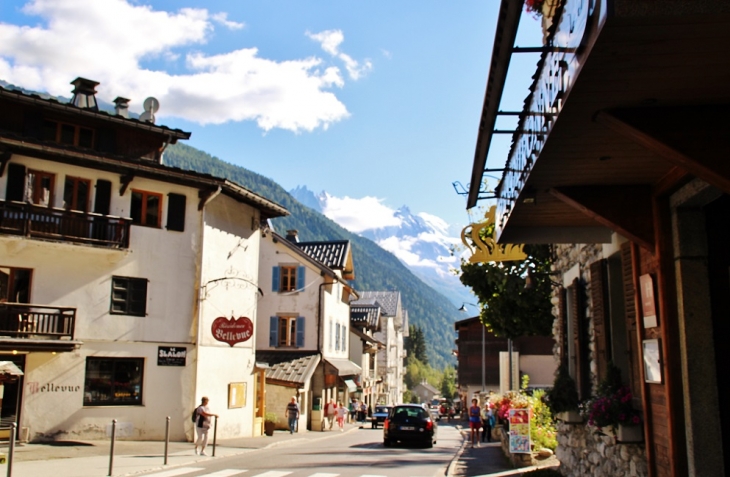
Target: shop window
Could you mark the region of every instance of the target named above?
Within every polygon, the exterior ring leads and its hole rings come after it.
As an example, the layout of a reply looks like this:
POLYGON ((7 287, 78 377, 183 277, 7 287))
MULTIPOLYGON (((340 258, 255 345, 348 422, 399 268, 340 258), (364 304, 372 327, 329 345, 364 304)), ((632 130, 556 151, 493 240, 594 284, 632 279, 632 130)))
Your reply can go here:
POLYGON ((274 316, 270 318, 270 334, 269 347, 292 347, 300 348, 304 346, 304 331, 305 321, 304 317, 296 316, 274 316))
POLYGON ((30 303, 30 287, 32 270, 28 269, 8 267, 0 267, 0 302, 17 303, 30 303))
POLYGON ((27 202, 38 205, 48 207, 52 207, 53 198, 55 175, 47 172, 32 170, 28 170, 26 178, 25 196, 24 199, 27 202))
POLYGON ((148 280, 139 278, 122 277, 112 276, 111 305, 110 313, 135 316, 146 316, 146 304, 148 280))
POLYGON ((161 227, 161 216, 162 194, 138 190, 132 190, 131 211, 130 209, 133 224, 159 228, 161 227))
POLYGON ((49 120, 43 121, 43 139, 66 145, 88 148, 92 148, 94 143, 94 130, 90 128, 84 127, 77 125, 49 120))
POLYGON ((83 406, 122 405, 142 405, 144 358, 125 358, 87 357, 86 362, 86 368, 83 406))
POLYGON ((272 291, 277 292, 290 292, 302 290, 304 288, 305 270, 305 266, 287 265, 275 266, 272 271, 272 291))
POLYGON ((65 178, 64 191, 64 208, 67 210, 73 210, 85 212, 88 212, 91 186, 91 180, 68 176, 65 178))

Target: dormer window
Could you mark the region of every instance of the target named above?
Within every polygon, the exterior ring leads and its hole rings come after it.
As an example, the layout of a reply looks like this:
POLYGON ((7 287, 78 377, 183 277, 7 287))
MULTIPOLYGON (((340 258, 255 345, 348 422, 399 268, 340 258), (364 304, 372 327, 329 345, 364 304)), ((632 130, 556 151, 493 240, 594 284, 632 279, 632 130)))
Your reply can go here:
POLYGON ((92 148, 94 143, 94 130, 90 128, 84 127, 77 125, 49 120, 44 120, 43 131, 43 137, 45 140, 52 141, 62 144, 87 148, 92 148))

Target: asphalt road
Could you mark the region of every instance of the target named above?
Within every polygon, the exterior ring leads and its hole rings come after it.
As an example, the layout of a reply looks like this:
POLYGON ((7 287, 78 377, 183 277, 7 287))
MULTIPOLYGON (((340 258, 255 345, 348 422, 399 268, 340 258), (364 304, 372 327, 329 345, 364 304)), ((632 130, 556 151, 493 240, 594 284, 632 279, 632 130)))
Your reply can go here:
POLYGON ((273 448, 254 451, 241 455, 198 462, 191 466, 144 474, 148 477, 303 477, 429 477, 444 476, 447 467, 461 446, 462 438, 456 428, 449 424, 439 425, 437 443, 432 449, 415 446, 400 445, 387 448, 383 446, 383 430, 366 427, 344 433, 332 432, 329 438, 281 445, 273 448))

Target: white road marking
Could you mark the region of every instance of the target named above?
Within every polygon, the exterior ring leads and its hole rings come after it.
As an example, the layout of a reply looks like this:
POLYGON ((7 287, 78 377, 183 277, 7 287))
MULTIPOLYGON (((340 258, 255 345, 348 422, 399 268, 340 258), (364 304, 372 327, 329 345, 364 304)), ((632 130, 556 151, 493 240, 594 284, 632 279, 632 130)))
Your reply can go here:
POLYGON ((292 473, 291 471, 269 471, 264 473, 253 476, 255 477, 283 477, 292 473))
POLYGON ((316 473, 309 476, 307 477, 337 477, 341 474, 325 473, 316 473))
POLYGON ((174 477, 195 472, 204 470, 203 468, 199 468, 181 467, 183 468, 178 468, 147 475, 147 477, 174 477))
POLYGON ((223 470, 217 471, 209 474, 205 474, 198 477, 228 477, 236 475, 243 474, 249 470, 243 469, 225 469, 223 470))

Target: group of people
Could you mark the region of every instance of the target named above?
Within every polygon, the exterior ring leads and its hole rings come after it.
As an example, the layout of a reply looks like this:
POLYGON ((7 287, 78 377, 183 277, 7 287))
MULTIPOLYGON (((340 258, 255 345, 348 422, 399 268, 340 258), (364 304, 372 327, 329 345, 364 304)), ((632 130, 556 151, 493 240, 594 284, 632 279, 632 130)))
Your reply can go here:
POLYGON ((336 404, 333 399, 330 399, 325 406, 325 419, 329 429, 332 431, 335 420, 341 432, 344 431, 345 418, 349 415, 349 410, 339 400, 336 404))
POLYGON ((472 405, 469 409, 469 420, 471 435, 471 447, 479 447, 479 432, 481 428, 481 442, 491 442, 491 433, 496 421, 496 417, 494 411, 491 407, 489 402, 485 403, 483 409, 478 405, 478 401, 475 397, 472 401, 472 405))

